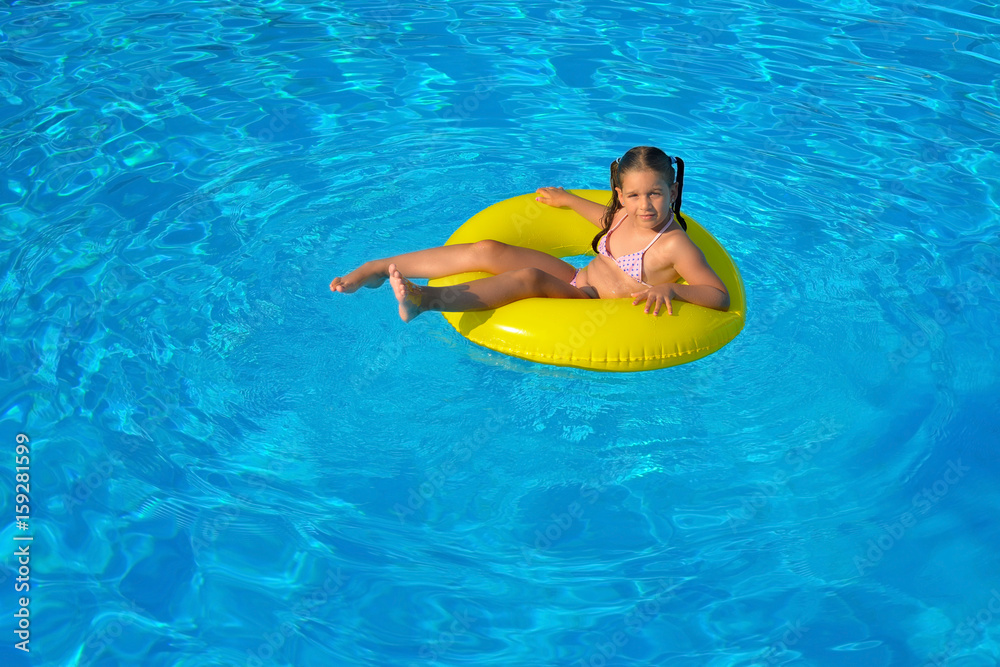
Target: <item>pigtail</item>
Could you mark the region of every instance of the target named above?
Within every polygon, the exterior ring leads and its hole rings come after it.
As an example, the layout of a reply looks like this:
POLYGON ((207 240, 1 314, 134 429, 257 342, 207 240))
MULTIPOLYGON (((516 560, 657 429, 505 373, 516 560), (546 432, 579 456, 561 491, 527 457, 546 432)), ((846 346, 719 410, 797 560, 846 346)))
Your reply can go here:
POLYGON ((628 154, 628 150, 625 155, 611 163, 610 171, 610 177, 612 197, 605 210, 602 220, 602 230, 592 239, 592 249, 596 255, 598 252, 598 244, 601 237, 608 233, 616 214, 623 206, 618 197, 616 187, 621 187, 621 182, 620 177, 621 171, 620 167, 622 162, 628 154))
POLYGON ((676 220, 683 230, 687 231, 687 225, 680 213, 683 186, 684 170, 684 163, 682 159, 675 156, 674 159, 676 166, 675 181, 678 187, 677 192, 677 196, 673 203, 672 209, 676 220))

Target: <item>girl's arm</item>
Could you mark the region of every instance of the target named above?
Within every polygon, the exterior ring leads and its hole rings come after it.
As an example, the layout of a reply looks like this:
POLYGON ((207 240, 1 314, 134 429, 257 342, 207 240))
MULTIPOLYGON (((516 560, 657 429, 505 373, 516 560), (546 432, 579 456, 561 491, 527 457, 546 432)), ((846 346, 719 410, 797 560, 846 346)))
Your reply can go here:
POLYGON ((566 191, 561 187, 541 187, 536 190, 537 195, 536 200, 554 207, 568 207, 596 226, 602 227, 601 222, 607 206, 586 199, 566 191))
POLYGON ((663 283, 648 288, 641 291, 631 293, 634 306, 645 301, 645 312, 649 313, 651 308, 654 315, 658 315, 662 306, 666 307, 668 316, 673 314, 672 300, 676 299, 690 303, 722 311, 727 311, 730 304, 728 292, 713 286, 701 284, 693 285, 689 284, 663 283))
POLYGON ((675 241, 677 249, 673 266, 676 271, 688 284, 667 283, 659 284, 644 290, 632 293, 634 305, 645 300, 647 314, 652 307, 654 315, 658 314, 661 306, 666 306, 668 314, 672 314, 672 299, 679 299, 686 302, 726 312, 730 305, 730 296, 724 284, 707 262, 702 251, 689 240, 684 238, 685 243, 675 241))

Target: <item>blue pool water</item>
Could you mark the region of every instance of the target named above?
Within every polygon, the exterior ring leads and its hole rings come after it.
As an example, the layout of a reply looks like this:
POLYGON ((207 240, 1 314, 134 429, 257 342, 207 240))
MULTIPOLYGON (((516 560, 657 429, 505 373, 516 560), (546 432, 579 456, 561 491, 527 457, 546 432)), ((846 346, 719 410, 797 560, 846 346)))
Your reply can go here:
POLYGON ((548 3, 17 1, 0 8, 0 440, 6 449, 2 579, 4 665, 919 665, 994 666, 1000 658, 1000 389, 998 204, 1000 200, 1000 13, 994 3, 798 2, 548 3), (388 288, 331 295, 327 283, 365 260, 441 244, 458 224, 491 203, 547 185, 606 189, 610 161, 639 143, 660 146, 688 163, 683 207, 725 244, 741 269, 749 299, 746 328, 727 348, 693 364, 644 373, 606 374, 532 364, 476 347, 433 313, 404 326, 388 288), (24 531, 15 524, 15 437, 30 438, 30 516, 24 531), (31 657, 16 648, 20 597, 28 597, 31 657), (30 543, 28 571, 13 554, 30 543))

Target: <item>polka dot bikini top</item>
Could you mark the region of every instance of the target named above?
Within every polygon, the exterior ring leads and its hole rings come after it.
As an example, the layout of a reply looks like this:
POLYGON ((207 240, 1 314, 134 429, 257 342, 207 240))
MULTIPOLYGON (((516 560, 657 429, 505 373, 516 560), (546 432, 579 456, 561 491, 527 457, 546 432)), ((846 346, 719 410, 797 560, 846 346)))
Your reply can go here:
POLYGON ((654 242, 669 228, 671 223, 666 225, 648 245, 640 251, 622 256, 616 259, 610 253, 607 248, 607 240, 610 235, 624 220, 627 216, 627 211, 625 216, 607 232, 608 233, 601 237, 598 243, 598 252, 614 260, 619 267, 627 274, 643 285, 650 286, 642 280, 643 255, 654 242))

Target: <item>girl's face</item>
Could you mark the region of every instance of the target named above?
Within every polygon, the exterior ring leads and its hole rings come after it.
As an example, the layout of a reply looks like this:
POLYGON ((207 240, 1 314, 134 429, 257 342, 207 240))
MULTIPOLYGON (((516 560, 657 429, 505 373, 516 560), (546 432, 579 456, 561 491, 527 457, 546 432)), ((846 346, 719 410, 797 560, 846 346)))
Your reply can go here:
POLYGON ((621 188, 615 187, 619 199, 630 217, 642 227, 655 228, 672 216, 671 206, 676 195, 677 185, 668 186, 659 173, 651 171, 631 171, 623 175, 621 188))

